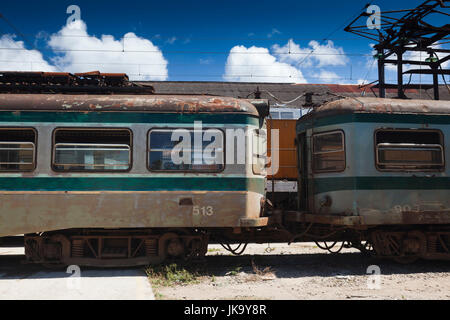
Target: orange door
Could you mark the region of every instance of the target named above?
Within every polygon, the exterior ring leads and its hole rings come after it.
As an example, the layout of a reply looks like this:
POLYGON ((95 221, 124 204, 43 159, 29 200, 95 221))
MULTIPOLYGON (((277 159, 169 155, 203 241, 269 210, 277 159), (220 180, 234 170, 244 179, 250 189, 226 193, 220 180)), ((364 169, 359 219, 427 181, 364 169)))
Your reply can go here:
MULTIPOLYGON (((297 120, 287 120, 285 119, 281 120, 267 119, 268 141, 268 149, 267 151, 269 158, 272 154, 271 143, 271 129, 279 129, 279 148, 274 152, 279 152, 279 169, 274 178, 277 180, 297 180, 297 155, 295 143, 296 125, 297 120)), ((268 178, 273 178, 268 170, 268 178)))

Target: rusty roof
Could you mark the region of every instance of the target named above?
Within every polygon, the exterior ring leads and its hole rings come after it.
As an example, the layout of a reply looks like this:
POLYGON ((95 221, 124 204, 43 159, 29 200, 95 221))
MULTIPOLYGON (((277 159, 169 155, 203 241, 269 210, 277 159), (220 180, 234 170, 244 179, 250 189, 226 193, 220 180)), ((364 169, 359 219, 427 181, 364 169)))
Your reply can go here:
MULTIPOLYGON (((319 105, 345 97, 379 97, 378 89, 371 85, 363 87, 356 84, 304 84, 282 83, 217 82, 179 81, 141 81, 133 83, 144 86, 151 86, 155 88, 155 92, 159 94, 209 94, 223 96, 228 96, 238 98, 254 98, 254 94, 258 88, 261 93, 261 98, 269 100, 272 107, 279 105, 283 105, 283 107, 300 108, 304 106, 305 102, 305 97, 298 99, 293 102, 284 104, 274 98, 270 94, 282 101, 291 101, 300 96, 309 92, 313 94, 312 101, 314 105, 319 105)), ((416 99, 433 100, 433 93, 432 89, 426 89, 405 89, 405 95, 410 99, 416 99)), ((450 100, 450 92, 445 85, 440 85, 439 89, 441 100, 450 100)), ((390 88, 386 90, 386 98, 395 98, 398 90, 390 88)))
POLYGON ((258 112, 256 107, 248 101, 229 97, 190 95, 91 95, 43 94, 0 94, 0 111, 96 111, 119 111, 134 112, 138 111, 151 112, 186 113, 238 113, 258 116, 258 112))
POLYGON ((450 101, 420 100, 389 99, 385 98, 359 97, 349 97, 329 102, 317 108, 314 108, 314 112, 312 112, 304 116, 302 119, 308 119, 312 117, 322 117, 339 114, 358 113, 378 113, 401 114, 425 114, 450 115, 450 101))

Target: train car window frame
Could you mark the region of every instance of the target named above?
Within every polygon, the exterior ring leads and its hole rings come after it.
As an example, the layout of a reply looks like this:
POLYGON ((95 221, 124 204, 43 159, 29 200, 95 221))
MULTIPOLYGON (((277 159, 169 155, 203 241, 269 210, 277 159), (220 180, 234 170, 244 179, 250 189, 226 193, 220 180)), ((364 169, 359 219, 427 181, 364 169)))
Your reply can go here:
POLYGON ((267 156, 268 152, 267 145, 268 140, 267 142, 268 137, 267 130, 259 129, 255 129, 253 130, 252 139, 252 151, 251 149, 252 155, 252 170, 253 174, 258 175, 263 175, 263 176, 267 174, 266 166, 267 162, 267 156), (265 156, 258 153, 259 149, 255 152, 255 138, 257 141, 257 146, 259 146, 260 141, 261 131, 263 131, 265 136, 266 144, 265 156), (255 155, 257 159, 263 158, 264 160, 264 164, 262 167, 257 163, 254 162, 255 155), (260 168, 260 170, 257 169, 260 168))
POLYGON ((272 111, 271 110, 270 115, 273 120, 279 120, 280 118, 280 111, 272 111))
POLYGON ((345 132, 342 130, 331 130, 333 131, 328 131, 316 133, 313 133, 311 137, 311 145, 312 143, 311 150, 312 150, 311 155, 311 165, 313 173, 338 173, 346 171, 346 145, 345 132), (334 170, 333 169, 329 170, 321 170, 316 168, 316 163, 315 159, 316 155, 333 153, 337 153, 339 152, 343 152, 343 168, 334 170), (341 149, 337 150, 328 151, 322 152, 315 152, 315 138, 320 136, 337 134, 338 132, 341 136, 341 149))
MULTIPOLYGON (((133 143, 134 141, 133 132, 130 128, 122 127, 107 127, 109 128, 101 127, 58 127, 53 130, 52 137, 52 153, 51 157, 52 161, 51 166, 53 171, 60 173, 88 173, 86 174, 95 173, 119 173, 130 172, 133 167, 133 143), (56 135, 58 131, 127 131, 129 134, 129 142, 128 149, 129 153, 128 160, 128 165, 127 169, 113 170, 94 170, 96 169, 89 170, 71 169, 63 170, 56 168, 59 165, 55 163, 56 153, 56 145, 85 145, 82 143, 56 143, 56 135)), ((122 146, 126 145, 122 144, 88 143, 87 145, 98 145, 122 146)), ((78 164, 73 164, 71 165, 75 166, 78 164)))
POLYGON ((428 172, 432 171, 436 172, 440 172, 445 170, 446 163, 445 158, 445 149, 444 136, 441 130, 437 129, 419 129, 397 128, 381 128, 374 131, 374 144, 375 166, 378 171, 385 172, 428 172), (395 165, 383 164, 380 162, 379 145, 383 145, 387 147, 411 149, 417 146, 416 149, 425 148, 437 148, 440 150, 441 162, 437 164, 422 164, 422 167, 417 167, 421 164, 401 164, 395 165), (440 142, 439 144, 428 144, 406 143, 378 143, 377 136, 379 132, 409 132, 418 133, 423 132, 438 133, 440 142), (385 166, 384 168, 380 166, 385 166))
MULTIPOLYGON (((29 144, 33 146, 33 150, 32 161, 33 162, 24 164, 31 164, 32 167, 29 169, 4 169, 0 168, 0 172, 3 173, 26 172, 32 172, 36 170, 37 164, 37 160, 38 132, 35 128, 31 127, 0 127, 0 134, 2 130, 3 131, 21 131, 28 130, 33 132, 34 136, 34 142, 27 141, 22 142, 18 141, 0 141, 0 149, 2 144, 29 144)), ((18 163, 14 165, 21 165, 18 163)), ((11 164, 13 163, 8 163, 11 164)))
POLYGON ((151 133, 155 131, 166 132, 172 132, 179 129, 186 130, 190 132, 194 132, 194 128, 179 127, 175 128, 173 127, 167 128, 169 127, 155 127, 150 129, 147 133, 146 150, 146 164, 147 168, 150 172, 157 173, 196 173, 201 174, 220 173, 224 171, 226 167, 226 137, 225 132, 221 128, 217 128, 207 127, 202 128, 202 131, 213 130, 220 132, 222 139, 222 154, 223 162, 221 170, 188 170, 184 169, 176 170, 155 170, 151 168, 150 161, 150 151, 159 151, 154 149, 151 149, 150 144, 151 140, 150 137, 151 133))

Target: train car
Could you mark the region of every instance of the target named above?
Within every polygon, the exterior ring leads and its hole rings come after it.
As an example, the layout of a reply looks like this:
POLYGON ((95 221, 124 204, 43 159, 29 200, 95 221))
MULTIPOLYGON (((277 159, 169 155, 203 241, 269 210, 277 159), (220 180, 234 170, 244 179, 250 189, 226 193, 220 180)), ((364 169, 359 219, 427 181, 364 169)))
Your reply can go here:
POLYGON ((341 239, 354 239, 354 244, 363 240, 370 245, 378 256, 395 258, 400 261, 412 261, 418 258, 435 259, 450 259, 450 101, 384 99, 359 97, 342 99, 324 104, 298 120, 297 126, 298 166, 298 211, 285 214, 287 220, 326 226, 335 233, 342 229, 341 239))
POLYGON ((263 164, 259 160, 265 157, 258 145, 265 131, 265 117, 268 110, 268 101, 250 101, 216 96, 59 94, 0 94, 0 237, 24 234, 26 258, 28 262, 55 265, 125 266, 158 263, 169 257, 201 256, 206 253, 209 235, 215 232, 237 233, 241 230, 265 226, 268 218, 263 216, 266 178, 263 164), (171 152, 180 141, 190 146, 189 153, 181 152, 193 161, 173 162, 171 152), (227 152, 244 152, 244 163, 229 163, 227 152), (232 134, 240 130, 248 134, 241 146, 232 134), (206 153, 211 142, 215 144, 214 153, 206 153), (182 130, 175 140, 173 133, 182 130))

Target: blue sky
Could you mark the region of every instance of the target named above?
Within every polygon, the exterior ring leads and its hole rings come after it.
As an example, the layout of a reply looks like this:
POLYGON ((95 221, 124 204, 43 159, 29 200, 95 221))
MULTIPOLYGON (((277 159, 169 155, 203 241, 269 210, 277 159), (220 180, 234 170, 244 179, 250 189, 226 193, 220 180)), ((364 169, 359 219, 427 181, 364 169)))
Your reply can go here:
MULTIPOLYGON (((366 2, 354 0, 338 1, 252 1, 220 0, 200 1, 102 1, 16 1, 3 2, 0 11, 15 28, 0 19, 0 69, 43 70, 76 72, 98 70, 105 72, 128 72, 132 78, 152 80, 303 82, 314 83, 356 83, 363 80, 370 81, 376 79, 376 63, 372 63, 370 41, 343 31, 344 23, 362 11, 366 2), (66 10, 69 5, 78 5, 81 10, 81 23, 70 29, 65 27, 68 16, 66 10), (313 48, 324 55, 305 57, 313 48), (289 50, 303 54, 285 55, 283 51, 289 50), (322 41, 327 35, 332 42, 322 41), (120 46, 128 52, 120 52, 120 46)), ((383 11, 414 7, 424 1, 374 1, 383 11)), ((392 78, 393 72, 388 72, 387 77, 392 78)))

